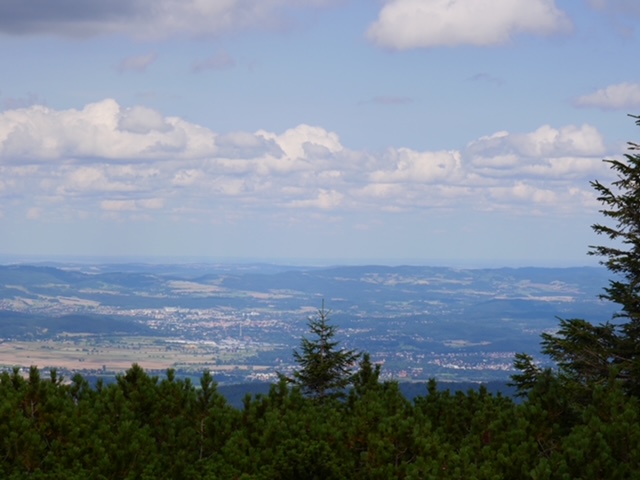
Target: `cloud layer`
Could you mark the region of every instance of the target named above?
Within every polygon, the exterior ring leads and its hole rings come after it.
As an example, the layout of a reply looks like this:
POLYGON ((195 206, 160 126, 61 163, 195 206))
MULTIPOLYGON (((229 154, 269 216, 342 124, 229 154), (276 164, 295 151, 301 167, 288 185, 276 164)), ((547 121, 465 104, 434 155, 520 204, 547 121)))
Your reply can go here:
POLYGON ((381 11, 378 19, 369 29, 367 33, 368 38, 379 46, 401 50, 423 47, 469 45, 486 46, 507 43, 515 34, 526 33, 544 35, 556 33, 567 29, 571 24, 564 13, 556 7, 554 0, 406 0, 389 0, 381 11))
POLYGON ((280 133, 264 131, 219 133, 142 106, 125 108, 110 98, 77 110, 52 110, 39 105, 0 113, 0 204, 33 220, 76 217, 121 218, 135 214, 174 216, 201 222, 213 211, 224 210, 233 215, 307 215, 314 212, 402 212, 460 207, 473 210, 555 215, 594 209, 595 202, 587 181, 604 176, 607 170, 600 160, 607 153, 601 134, 590 125, 554 127, 547 124, 530 133, 499 132, 472 141, 464 148, 441 151, 419 151, 401 146, 376 153, 352 150, 342 144, 337 134, 316 126, 300 125, 280 133))
MULTIPOLYGON (((155 40, 174 35, 201 37, 217 36, 246 29, 280 30, 287 27, 293 18, 290 14, 292 9, 323 7, 340 3, 345 0, 234 0, 216 1, 198 0, 185 2, 180 0, 114 0, 107 2, 88 2, 84 0, 68 0, 64 2, 53 2, 45 0, 10 0, 0 3, 0 33, 19 35, 41 34, 77 37, 84 37, 105 34, 122 34, 145 40, 155 40)), ((555 0, 386 0, 377 19, 369 28, 366 35, 374 43, 380 46, 399 50, 423 47, 467 45, 485 46, 503 44, 518 34, 548 35, 564 31, 571 26, 566 14, 555 5, 555 0)), ((229 66, 230 60, 222 55, 201 61, 194 65, 194 70, 229 66)), ((121 70, 145 69, 154 58, 141 57, 122 60, 121 70)), ((590 0, 595 8, 604 8, 609 5, 602 1, 590 0)), ((611 8, 622 8, 626 3, 620 0, 611 8)))
POLYGON ((282 10, 287 7, 318 7, 333 4, 337 0, 229 0, 221 1, 199 0, 190 1, 176 0, 114 0, 104 1, 68 0, 61 2, 52 2, 48 0, 10 0, 0 2, 0 32, 19 35, 30 34, 52 34, 64 36, 89 36, 100 34, 122 33, 140 38, 153 39, 175 34, 185 34, 199 36, 217 35, 244 28, 273 28, 283 24, 282 10))
POLYGON ((629 108, 635 108, 640 107, 640 83, 635 83, 625 82, 619 84, 611 85, 586 95, 577 98, 575 102, 576 106, 583 107, 594 107, 606 110, 623 110, 629 108))

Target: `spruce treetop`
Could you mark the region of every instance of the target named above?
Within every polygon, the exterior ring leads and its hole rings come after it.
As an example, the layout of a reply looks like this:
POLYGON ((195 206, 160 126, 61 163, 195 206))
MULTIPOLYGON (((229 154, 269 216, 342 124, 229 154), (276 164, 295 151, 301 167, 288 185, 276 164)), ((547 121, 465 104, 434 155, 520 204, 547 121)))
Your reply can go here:
POLYGON ((329 323, 330 311, 326 309, 323 301, 315 316, 308 318, 308 326, 312 336, 310 339, 305 337, 301 340, 300 350, 294 350, 293 355, 298 367, 289 380, 293 383, 301 387, 305 394, 320 399, 330 397, 343 396, 345 388, 352 383, 354 365, 360 357, 360 353, 354 350, 340 349, 338 341, 334 339, 337 330, 336 326, 329 323))
MULTIPOLYGON (((616 243, 612 246, 591 246, 588 254, 604 257, 601 263, 619 278, 611 280, 602 297, 620 305, 623 309, 617 316, 627 318, 634 323, 640 322, 640 154, 634 153, 640 150, 640 144, 629 142, 629 153, 624 155, 624 160, 604 160, 617 175, 618 179, 608 186, 596 181, 590 183, 598 193, 598 199, 605 207, 600 211, 605 217, 614 221, 614 225, 595 224, 591 227, 597 234, 606 236, 616 243)), ((634 116, 636 123, 640 127, 640 117, 634 116)))

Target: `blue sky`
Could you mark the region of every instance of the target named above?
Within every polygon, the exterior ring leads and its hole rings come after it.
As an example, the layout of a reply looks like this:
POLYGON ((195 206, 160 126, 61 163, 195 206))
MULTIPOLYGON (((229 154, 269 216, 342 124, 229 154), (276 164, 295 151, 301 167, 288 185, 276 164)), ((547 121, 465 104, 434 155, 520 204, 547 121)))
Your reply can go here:
POLYGON ((638 129, 627 115, 640 113, 639 2, 632 0, 117 0, 111 2, 10 0, 0 6, 0 254, 55 259, 59 256, 164 257, 367 263, 433 263, 459 265, 576 265, 595 263, 586 253, 589 245, 606 241, 593 235, 589 225, 602 220, 590 180, 613 180, 602 158, 620 157, 629 141, 638 140, 638 129))

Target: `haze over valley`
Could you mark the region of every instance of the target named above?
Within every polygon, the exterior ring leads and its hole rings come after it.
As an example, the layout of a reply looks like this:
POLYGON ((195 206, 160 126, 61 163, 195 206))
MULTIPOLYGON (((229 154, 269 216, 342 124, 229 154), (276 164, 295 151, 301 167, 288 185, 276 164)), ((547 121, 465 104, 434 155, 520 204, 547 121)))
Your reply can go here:
POLYGON ((151 371, 178 370, 181 374, 195 376, 208 369, 222 382, 271 381, 293 366, 292 352, 307 333, 307 318, 315 314, 324 298, 342 346, 369 352, 374 362, 382 364, 384 377, 402 380, 507 380, 511 372, 515 352, 538 352, 541 332, 557 328, 557 317, 590 319, 597 322, 609 320, 614 308, 597 298, 608 278, 607 271, 597 267, 468 269, 412 266, 351 266, 313 267, 260 264, 112 264, 22 265, 0 265, 0 365, 48 368, 111 376, 137 363, 151 371))

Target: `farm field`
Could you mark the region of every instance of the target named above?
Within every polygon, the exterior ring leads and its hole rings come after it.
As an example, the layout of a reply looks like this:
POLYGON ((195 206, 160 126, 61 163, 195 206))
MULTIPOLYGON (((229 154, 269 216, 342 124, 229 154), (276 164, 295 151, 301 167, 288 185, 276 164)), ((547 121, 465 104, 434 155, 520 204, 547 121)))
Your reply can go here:
POLYGON ((235 353, 225 352, 220 354, 218 348, 210 344, 190 342, 176 342, 150 337, 116 338, 96 338, 92 336, 74 335, 64 339, 33 341, 13 341, 0 343, 0 368, 35 366, 41 369, 49 369, 53 368, 71 371, 84 370, 116 373, 127 369, 135 362, 147 370, 156 371, 171 368, 185 372, 201 373, 205 370, 221 372, 242 371, 266 371, 267 365, 248 365, 246 360, 256 352, 245 350, 235 353))

